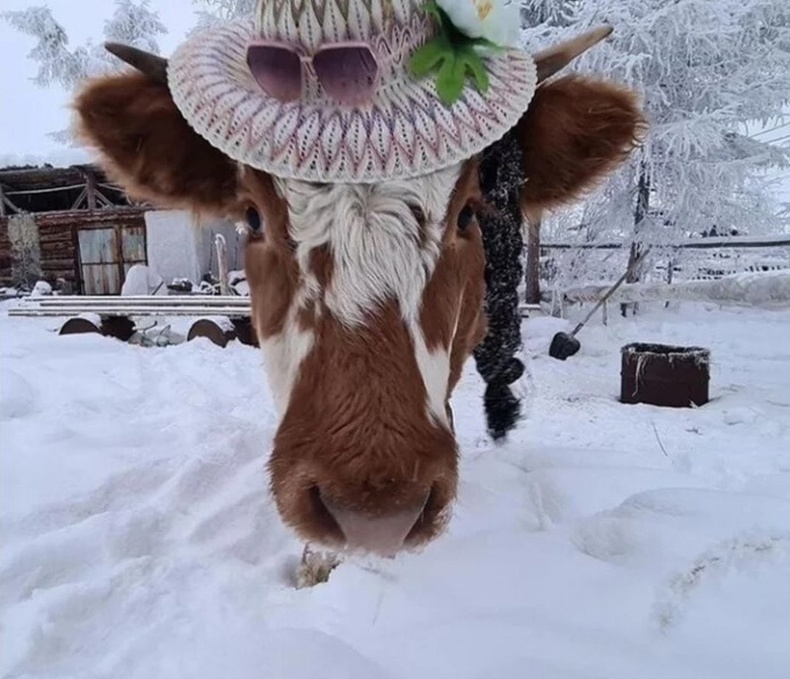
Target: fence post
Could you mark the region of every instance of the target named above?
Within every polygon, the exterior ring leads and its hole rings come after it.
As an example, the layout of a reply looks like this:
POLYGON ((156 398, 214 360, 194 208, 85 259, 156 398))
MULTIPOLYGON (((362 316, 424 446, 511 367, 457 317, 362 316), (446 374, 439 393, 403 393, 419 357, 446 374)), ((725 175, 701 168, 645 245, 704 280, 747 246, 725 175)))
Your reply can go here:
POLYGON ((526 254, 525 269, 525 302, 529 304, 540 304, 540 242, 541 216, 539 212, 537 214, 526 214, 527 232, 526 254))

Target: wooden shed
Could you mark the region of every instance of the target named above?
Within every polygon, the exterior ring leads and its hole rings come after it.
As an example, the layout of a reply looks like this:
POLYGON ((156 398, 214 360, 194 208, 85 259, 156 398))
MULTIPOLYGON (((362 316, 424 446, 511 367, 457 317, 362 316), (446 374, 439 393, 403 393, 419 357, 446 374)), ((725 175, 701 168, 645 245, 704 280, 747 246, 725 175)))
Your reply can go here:
POLYGON ((61 169, 46 165, 41 167, 9 167, 0 169, 0 285, 31 285, 30 276, 43 279, 53 285, 64 285, 75 293, 96 295, 119 294, 127 271, 135 263, 146 263, 145 205, 132 203, 120 188, 110 183, 98 167, 91 165, 76 165, 61 169))

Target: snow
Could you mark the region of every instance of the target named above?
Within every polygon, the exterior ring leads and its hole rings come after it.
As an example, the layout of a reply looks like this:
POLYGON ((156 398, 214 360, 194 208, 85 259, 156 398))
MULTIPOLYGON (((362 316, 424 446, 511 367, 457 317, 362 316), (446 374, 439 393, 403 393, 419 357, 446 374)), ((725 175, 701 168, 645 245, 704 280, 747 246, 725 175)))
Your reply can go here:
POLYGON ((509 443, 494 448, 484 436, 480 382, 471 363, 453 401, 462 453, 460 496, 448 534, 421 552, 389 560, 353 559, 339 565, 326 584, 295 589, 295 570, 304 547, 281 525, 267 490, 265 464, 276 419, 257 351, 234 342, 223 350, 204 339, 165 348, 146 348, 95 335, 57 336, 59 319, 0 318, 0 398, 3 444, 0 460, 2 642, 2 676, 33 678, 68 677, 291 679, 499 678, 586 679, 784 678, 790 663, 790 356, 787 343, 790 310, 644 305, 636 319, 612 315, 608 328, 595 319, 580 333, 581 351, 563 363, 547 354, 552 334, 573 322, 544 317, 525 321, 527 418, 509 443), (620 347, 634 341, 706 346, 712 353, 711 400, 704 408, 676 410, 618 403, 620 347))
POLYGON ((52 295, 52 288, 50 284, 45 281, 39 280, 34 285, 30 295, 31 297, 35 297, 48 296, 52 295))
POLYGON ((77 316, 88 321, 94 325, 99 329, 102 325, 102 320, 100 315, 96 313, 92 312, 83 312, 77 316))
POLYGON ((135 264, 129 268, 124 280, 121 291, 122 296, 161 294, 167 293, 163 278, 160 276, 148 266, 143 264, 135 264))
MULTIPOLYGON (((764 308, 770 306, 790 307, 790 269, 770 271, 748 272, 726 276, 712 280, 688 280, 671 284, 657 282, 651 283, 623 284, 609 299, 610 303, 639 301, 644 300, 669 300, 706 301, 736 305, 759 306, 764 308)), ((607 285, 592 285, 563 291, 567 298, 576 301, 598 301, 610 288, 612 281, 607 285)))
POLYGON ((218 315, 203 315, 200 317, 216 325, 224 332, 232 332, 235 327, 232 322, 228 316, 218 315))
POLYGON ((250 296, 250 286, 246 279, 246 274, 244 270, 233 270, 228 272, 228 282, 231 288, 240 296, 250 296))

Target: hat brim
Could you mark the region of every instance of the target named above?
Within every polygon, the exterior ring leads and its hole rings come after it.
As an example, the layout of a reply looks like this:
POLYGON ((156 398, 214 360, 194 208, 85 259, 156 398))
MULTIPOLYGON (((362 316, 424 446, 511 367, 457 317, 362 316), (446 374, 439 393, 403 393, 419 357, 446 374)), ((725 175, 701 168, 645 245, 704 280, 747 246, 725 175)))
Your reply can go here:
POLYGON ((371 103, 358 107, 317 105, 300 102, 281 103, 261 90, 246 67, 246 52, 249 42, 257 37, 253 20, 239 20, 205 31, 186 40, 169 60, 168 84, 177 107, 194 130, 234 160, 280 177, 327 183, 371 183, 388 179, 413 177, 429 174, 471 157, 502 137, 518 120, 530 104, 536 87, 536 66, 530 54, 518 50, 505 50, 485 58, 491 84, 484 95, 469 83, 458 100, 448 107, 440 100, 432 77, 380 84, 371 103))

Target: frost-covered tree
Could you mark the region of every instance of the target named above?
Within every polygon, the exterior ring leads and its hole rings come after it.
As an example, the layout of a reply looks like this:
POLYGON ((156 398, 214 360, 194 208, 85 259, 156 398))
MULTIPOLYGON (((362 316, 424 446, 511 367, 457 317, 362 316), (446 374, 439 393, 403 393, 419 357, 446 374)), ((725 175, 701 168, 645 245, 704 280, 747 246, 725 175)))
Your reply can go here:
POLYGON ((88 73, 91 58, 89 49, 80 46, 71 51, 68 46, 69 40, 63 27, 55 20, 49 7, 43 6, 34 6, 24 10, 3 12, 0 16, 20 31, 36 38, 37 42, 27 57, 38 63, 38 71, 33 80, 38 86, 47 87, 55 83, 70 88, 88 73))
MULTIPOLYGON (((578 0, 521 0, 521 33, 522 43, 526 49, 533 53, 564 38, 567 27, 573 22, 577 9, 578 0)), ((540 284, 540 240, 542 225, 542 215, 532 214, 526 218, 525 279, 524 298, 527 303, 538 303, 541 297, 540 284)))
POLYGON ((663 0, 594 0, 585 4, 580 18, 587 14, 590 22, 608 21, 617 27, 609 43, 583 57, 578 67, 599 70, 642 90, 651 128, 642 152, 636 155, 630 169, 629 185, 634 192, 635 215, 673 225, 669 236, 695 233, 707 228, 751 230, 770 220, 770 215, 761 214, 766 206, 760 194, 762 174, 772 167, 786 165, 790 159, 786 149, 745 136, 740 129, 748 121, 767 123, 782 116, 784 107, 790 100, 790 5, 784 0, 685 0, 668 3, 663 0), (641 201, 645 215, 636 214, 641 201))
POLYGON ((124 43, 158 54, 160 50, 157 37, 167 35, 167 29, 161 21, 158 13, 149 7, 149 0, 115 0, 115 10, 111 18, 105 22, 104 35, 106 40, 124 43))
POLYGON ((192 0, 197 9, 198 19, 198 23, 195 30, 201 30, 216 23, 241 17, 248 17, 252 15, 256 0, 192 0))
POLYGON ((528 40, 531 33, 537 30, 541 31, 553 28, 567 27, 573 23, 578 10, 579 0, 521 0, 521 13, 524 35, 528 40))
MULTIPOLYGON (((71 92, 84 80, 119 68, 118 62, 100 45, 91 41, 71 49, 66 31, 54 17, 49 6, 33 6, 24 10, 3 12, 0 16, 18 30, 35 38, 37 42, 28 57, 38 64, 38 70, 33 82, 42 87, 60 86, 71 92)), ((149 7, 149 0, 116 0, 113 15, 105 22, 103 31, 104 41, 122 42, 156 53, 160 52, 157 38, 167 32, 157 13, 149 7)), ((68 132, 62 131, 51 135, 60 141, 68 140, 68 132)))
POLYGON ((12 277, 13 283, 17 288, 29 290, 42 277, 39 232, 34 216, 29 213, 10 215, 8 222, 8 236, 10 243, 12 266, 12 277))
MULTIPOLYGON (((72 48, 65 30, 56 19, 48 6, 33 6, 25 10, 1 12, 0 17, 20 31, 38 40, 28 57, 38 64, 38 72, 32 80, 41 87, 60 86, 72 92, 86 78, 118 70, 125 66, 103 49, 102 42, 109 41, 125 43, 156 54, 160 53, 157 39, 168 32, 156 11, 151 8, 149 0, 116 0, 113 16, 104 25, 103 40, 98 43, 91 42, 72 48)), ((251 16, 256 0, 193 0, 198 20, 195 31, 218 22, 243 16, 251 16)), ((70 139, 67 130, 51 134, 57 141, 66 142, 70 139)))
POLYGON ((639 242, 659 243, 716 229, 717 233, 766 231, 778 228, 775 206, 771 205, 765 179, 768 169, 790 165, 790 150, 744 135, 744 124, 750 120, 769 124, 781 117, 790 97, 790 3, 783 0, 587 0, 575 6, 576 14, 569 33, 607 22, 615 28, 611 37, 581 57, 574 67, 580 71, 601 73, 632 86, 642 94, 651 127, 644 145, 601 191, 585 203, 582 216, 584 239, 633 239, 632 258, 639 252, 639 242))

